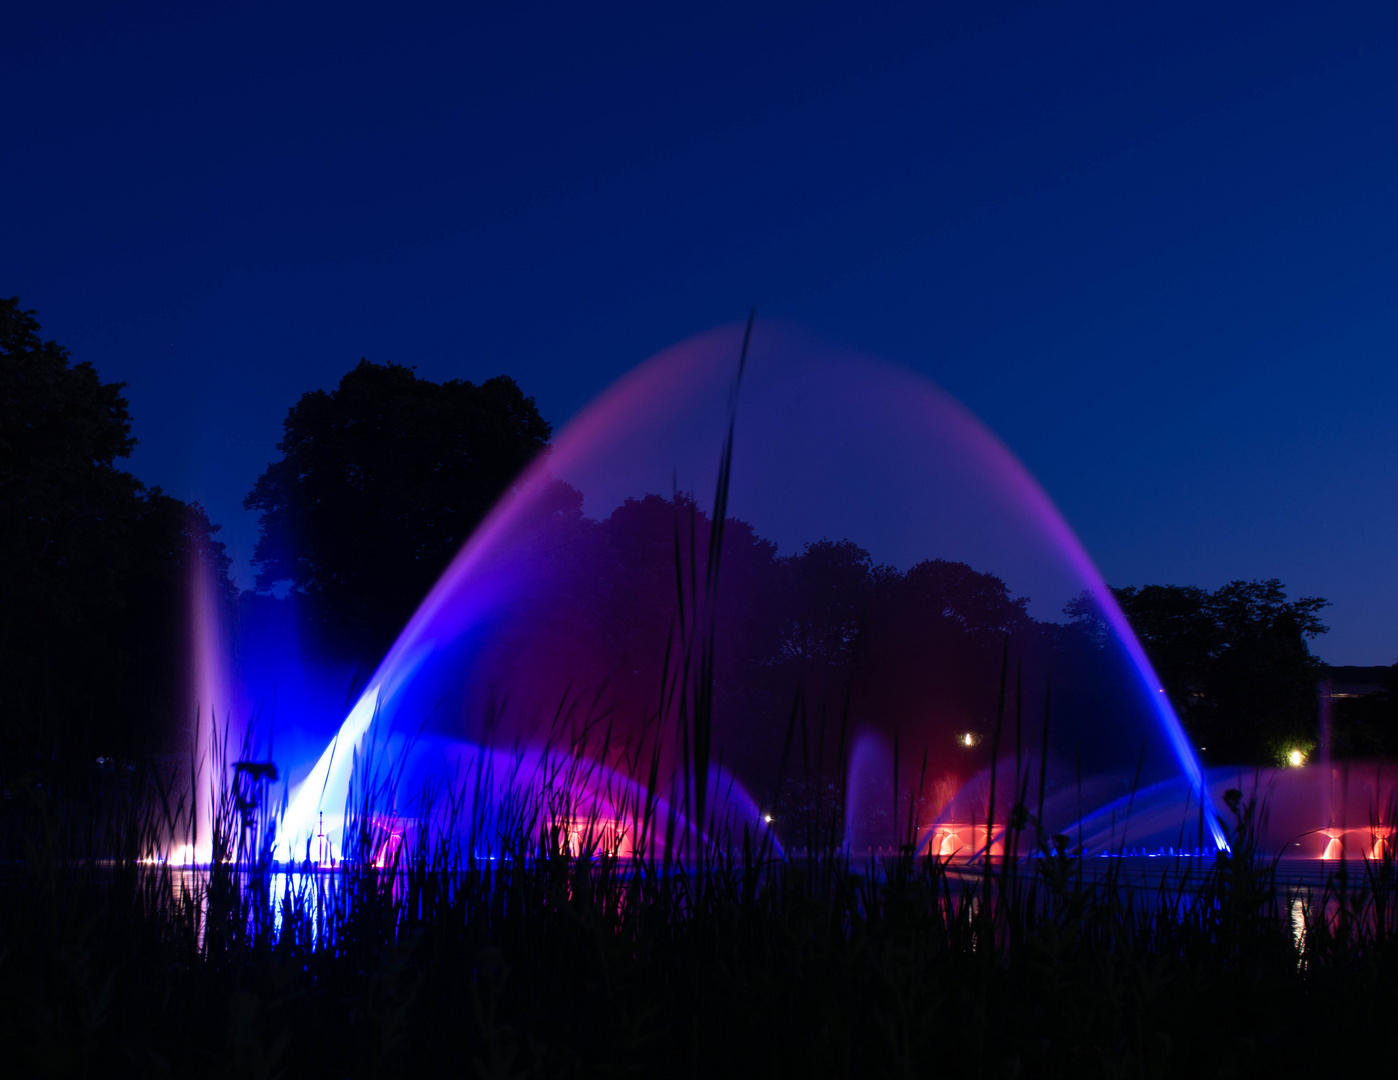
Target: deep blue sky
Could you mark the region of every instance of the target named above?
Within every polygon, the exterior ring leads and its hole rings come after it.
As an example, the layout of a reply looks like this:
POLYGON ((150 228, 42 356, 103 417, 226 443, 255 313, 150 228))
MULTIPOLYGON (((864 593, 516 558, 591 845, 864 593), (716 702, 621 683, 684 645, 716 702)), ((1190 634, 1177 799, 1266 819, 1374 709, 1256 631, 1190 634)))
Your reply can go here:
POLYGON ((928 373, 980 414, 1027 463, 1074 524, 1111 583, 1221 583, 1234 577, 1282 577, 1292 592, 1329 596, 1332 632, 1317 648, 1331 662, 1388 663, 1398 657, 1398 364, 1398 9, 1314 4, 969 4, 644 7, 512 4, 430 7, 325 5, 38 5, 7 11, 0 41, 0 295, 20 295, 51 335, 128 387, 140 445, 130 466, 142 479, 207 505, 246 574, 256 526, 239 502, 274 453, 283 414, 303 390, 332 385, 360 357, 413 364, 430 378, 513 375, 558 424, 634 363, 683 337, 758 309, 928 373))

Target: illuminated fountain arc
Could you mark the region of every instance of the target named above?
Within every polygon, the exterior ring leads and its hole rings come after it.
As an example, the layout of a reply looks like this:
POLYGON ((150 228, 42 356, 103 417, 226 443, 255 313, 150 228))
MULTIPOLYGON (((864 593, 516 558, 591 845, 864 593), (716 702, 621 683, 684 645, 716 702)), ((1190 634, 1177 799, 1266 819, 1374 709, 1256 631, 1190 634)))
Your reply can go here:
MULTIPOLYGON (((548 712, 563 685, 615 719, 619 742, 648 737, 649 713, 621 694, 657 699, 663 679, 655 658, 674 624, 674 566, 665 600, 641 611, 633 596, 658 566, 635 536, 617 531, 663 520, 659 547, 700 568, 708 527, 703 505, 683 493, 712 491, 742 327, 715 330, 666 351, 627 374, 559 433, 549 453, 529 468, 466 543, 401 633, 332 740, 293 794, 283 824, 284 852, 300 853, 326 817, 343 813, 356 757, 383 722, 428 716, 435 730, 481 744, 491 723, 504 722, 509 744, 523 747, 540 738, 530 717, 548 712), (600 580, 623 584, 601 596, 593 585, 600 580), (626 639, 607 655, 596 642, 626 639)), ((867 543, 877 559, 905 569, 930 556, 1000 572, 1017 593, 1041 598, 1033 616, 1051 619, 1074 595, 1089 595, 1136 688, 1103 743, 1153 745, 1150 782, 1181 781, 1204 810, 1211 842, 1226 842, 1192 748, 1144 652, 1084 547, 1044 491, 1007 447, 965 408, 915 373, 823 346, 775 323, 758 323, 740 407, 730 513, 743 527, 725 546, 723 579, 730 589, 753 588, 742 559, 783 569, 804 543, 845 536, 867 543), (761 545, 775 542, 780 559, 761 545)), ((785 715, 758 715, 751 696, 721 703, 736 762, 762 759, 755 732, 785 725, 785 715)), ((717 777, 714 790, 734 791, 738 816, 754 821, 769 817, 741 790, 758 766, 736 764, 737 777, 717 777)), ((1114 749, 1107 766, 1128 779, 1136 754, 1114 749)), ((726 614, 718 638, 742 639, 748 625, 726 614)), ((939 724, 955 719, 948 707, 929 701, 939 724)), ((666 753, 689 752, 675 735, 666 753)), ((744 606, 730 595, 724 612, 744 606)))
POLYGON ((1228 844, 1196 754, 1174 707, 1144 649, 1113 594, 1079 537, 1031 473, 996 435, 959 402, 935 389, 944 416, 953 418, 962 439, 987 461, 993 462, 995 472, 1017 500, 1022 503, 1072 565, 1113 634, 1127 654, 1193 797, 1202 803, 1209 838, 1218 850, 1226 850, 1228 844))

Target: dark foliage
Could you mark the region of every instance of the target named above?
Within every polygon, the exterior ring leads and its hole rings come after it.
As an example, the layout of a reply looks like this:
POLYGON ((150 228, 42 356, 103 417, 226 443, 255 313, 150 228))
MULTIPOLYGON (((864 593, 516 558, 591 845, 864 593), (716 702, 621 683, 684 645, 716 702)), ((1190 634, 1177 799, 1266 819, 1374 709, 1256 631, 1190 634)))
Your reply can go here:
POLYGON ((1316 745, 1318 708, 1317 685, 1325 666, 1309 652, 1308 642, 1326 631, 1318 614, 1329 602, 1315 596, 1289 601, 1280 580, 1233 581, 1212 592, 1195 587, 1153 585, 1113 590, 1186 726, 1207 761, 1277 764, 1289 747, 1310 748, 1316 745))
POLYGON ((310 391, 288 412, 278 450, 285 456, 267 467, 244 504, 260 513, 261 534, 255 554, 259 590, 288 584, 330 644, 369 662, 377 660, 467 537, 528 463, 545 448, 552 429, 512 379, 502 375, 479 384, 454 379, 441 384, 417 377, 409 367, 361 361, 332 392, 310 391))
POLYGON ((222 603, 231 602, 228 560, 205 513, 144 485, 114 464, 135 446, 122 383, 103 383, 91 363, 72 364, 64 347, 41 339, 38 319, 13 298, 0 301, 0 667, 6 681, 6 704, 0 719, 0 746, 7 775, 42 763, 130 756, 174 735, 184 707, 182 688, 187 589, 192 560, 206 559, 222 603))
POLYGON ((1232 851, 1208 866, 1164 859, 1133 884, 1118 861, 1083 860, 1027 824, 1022 843, 1043 857, 960 868, 908 853, 853 866, 833 848, 790 862, 751 842, 686 862, 619 859, 591 845, 560 845, 556 815, 527 816, 514 834, 495 837, 494 858, 467 858, 449 845, 418 842, 380 868, 361 858, 328 872, 272 877, 257 845, 229 848, 230 860, 193 873, 137 861, 173 801, 165 791, 155 821, 140 814, 137 786, 112 794, 105 830, 42 790, 27 790, 0 818, 7 855, 21 855, 0 874, 0 1040, 16 1076, 653 1077, 1262 1077, 1351 1073, 1383 1060, 1383 1034, 1398 984, 1398 877, 1391 854, 1308 885, 1284 885, 1253 843, 1254 808, 1232 794, 1232 851))
MULTIPOLYGON (((1335 756, 1369 758, 1398 756, 1398 663, 1382 671, 1382 685, 1370 692, 1331 698, 1329 702, 1331 713, 1331 749, 1335 756)), ((1327 671, 1322 687, 1326 691, 1330 690, 1333 671, 1327 671)))

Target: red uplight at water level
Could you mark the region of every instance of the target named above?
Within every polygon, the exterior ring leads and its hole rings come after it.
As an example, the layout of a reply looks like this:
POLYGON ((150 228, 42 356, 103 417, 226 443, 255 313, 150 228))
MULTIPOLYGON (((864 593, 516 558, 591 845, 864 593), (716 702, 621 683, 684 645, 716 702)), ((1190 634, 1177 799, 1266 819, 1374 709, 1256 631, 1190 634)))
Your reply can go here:
POLYGON ((586 853, 630 859, 634 853, 633 834, 627 823, 621 820, 585 819, 569 819, 558 824, 561 848, 576 858, 586 853))
POLYGON ((968 860, 985 854, 988 844, 990 854, 997 857, 1003 854, 1003 841, 998 837, 992 842, 989 826, 983 823, 941 823, 928 829, 924 842, 919 847, 933 853, 940 859, 968 860))
POLYGON ((1392 826, 1379 825, 1344 829, 1331 828, 1322 831, 1320 835, 1326 839, 1324 850, 1320 857, 1322 861, 1337 861, 1348 858, 1382 861, 1390 851, 1390 841, 1392 826))
POLYGON ((376 819, 372 824, 374 835, 371 842, 376 848, 377 853, 372 864, 379 869, 384 869, 396 864, 404 842, 405 830, 402 823, 390 819, 386 821, 376 819))

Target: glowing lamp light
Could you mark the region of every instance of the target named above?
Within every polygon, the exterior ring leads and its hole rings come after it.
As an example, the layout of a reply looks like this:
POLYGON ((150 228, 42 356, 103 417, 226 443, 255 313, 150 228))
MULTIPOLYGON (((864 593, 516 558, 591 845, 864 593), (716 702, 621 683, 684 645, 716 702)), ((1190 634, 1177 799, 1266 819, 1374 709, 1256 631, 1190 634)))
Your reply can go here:
POLYGON ((973 747, 975 743, 974 734, 969 732, 960 737, 960 741, 964 747, 973 747))
POLYGON ((1293 767, 1299 767, 1304 764, 1305 757, 1301 750, 1294 749, 1289 752, 1288 759, 1289 765, 1293 767))
POLYGON ((773 823, 773 817, 769 814, 764 814, 763 819, 764 823, 769 824, 773 823))

